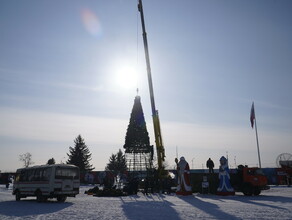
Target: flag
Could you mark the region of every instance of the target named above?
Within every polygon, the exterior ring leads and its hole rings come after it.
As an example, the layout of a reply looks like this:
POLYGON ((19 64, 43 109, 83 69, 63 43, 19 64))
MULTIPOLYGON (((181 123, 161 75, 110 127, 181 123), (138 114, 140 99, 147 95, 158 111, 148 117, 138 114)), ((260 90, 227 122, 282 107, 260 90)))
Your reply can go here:
POLYGON ((253 128, 254 124, 255 117, 254 104, 253 102, 252 104, 250 116, 251 127, 253 128))

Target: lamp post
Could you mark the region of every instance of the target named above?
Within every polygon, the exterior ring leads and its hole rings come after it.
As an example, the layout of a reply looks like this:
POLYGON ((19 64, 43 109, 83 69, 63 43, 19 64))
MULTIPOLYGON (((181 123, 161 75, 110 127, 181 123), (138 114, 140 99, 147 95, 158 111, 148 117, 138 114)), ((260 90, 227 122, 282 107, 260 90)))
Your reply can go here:
POLYGON ((191 162, 192 160, 192 169, 194 169, 193 162, 193 160, 196 158, 192 158, 191 162))

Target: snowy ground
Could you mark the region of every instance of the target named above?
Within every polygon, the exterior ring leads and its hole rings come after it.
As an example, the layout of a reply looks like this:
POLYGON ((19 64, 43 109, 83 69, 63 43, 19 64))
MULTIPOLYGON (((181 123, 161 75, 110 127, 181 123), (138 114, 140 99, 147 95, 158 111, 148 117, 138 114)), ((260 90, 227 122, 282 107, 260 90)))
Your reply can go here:
POLYGON ((20 202, 16 202, 14 198, 11 194, 11 190, 7 190, 4 185, 0 185, 0 219, 59 219, 63 220, 70 219, 125 219, 136 220, 143 219, 147 220, 158 219, 164 219, 168 220, 177 219, 288 219, 292 220, 292 187, 273 187, 269 190, 262 193, 262 195, 255 197, 247 197, 238 192, 235 196, 225 197, 221 196, 196 194, 184 197, 173 195, 163 195, 155 194, 147 196, 140 194, 136 196, 109 198, 103 198, 84 195, 83 193, 88 187, 81 187, 81 193, 75 198, 68 198, 65 203, 57 203, 56 200, 50 200, 45 203, 37 203, 33 197, 21 200, 20 202))

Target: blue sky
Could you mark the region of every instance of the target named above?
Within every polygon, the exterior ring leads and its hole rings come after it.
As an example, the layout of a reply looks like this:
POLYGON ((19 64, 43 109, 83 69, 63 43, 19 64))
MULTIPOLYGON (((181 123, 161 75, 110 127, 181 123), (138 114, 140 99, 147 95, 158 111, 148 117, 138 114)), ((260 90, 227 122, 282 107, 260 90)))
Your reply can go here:
MULTIPOLYGON (((161 125, 168 165, 173 168, 177 147, 179 156, 185 156, 193 168, 200 168, 210 156, 218 168, 220 156, 228 154, 230 166, 245 164, 253 166, 258 165, 255 132, 251 129, 249 117, 252 101, 254 101, 258 128, 262 163, 262 167, 273 167, 279 153, 291 152, 292 136, 292 101, 291 97, 292 79, 292 26, 292 1, 242 1, 144 0, 144 10, 156 104, 160 114, 161 125)), ((140 21, 136 0, 61 1, 11 0, 0 0, 0 120, 0 171, 12 171, 22 165, 17 156, 30 151, 35 164, 45 164, 49 158, 54 157, 57 162, 66 161, 69 148, 78 134, 82 135, 92 154, 92 162, 97 170, 103 170, 111 154, 122 148, 137 87, 139 91, 151 141, 154 145, 151 111, 140 21)))

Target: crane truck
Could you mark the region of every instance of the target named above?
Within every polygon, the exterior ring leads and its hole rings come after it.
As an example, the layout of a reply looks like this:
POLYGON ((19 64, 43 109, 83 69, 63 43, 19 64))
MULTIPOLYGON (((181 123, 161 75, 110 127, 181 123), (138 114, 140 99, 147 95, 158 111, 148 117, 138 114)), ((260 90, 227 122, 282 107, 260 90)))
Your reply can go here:
POLYGON ((142 31, 144 47, 146 61, 147 71, 148 80, 150 96, 152 115, 154 130, 155 139, 157 155, 158 167, 158 175, 159 179, 161 179, 163 174, 163 162, 165 159, 165 150, 163 144, 161 132, 160 123, 158 112, 158 110, 156 110, 155 103, 153 86, 152 79, 150 63, 149 52, 148 48, 147 35, 145 25, 143 9, 142 0, 139 0, 138 5, 138 10, 140 13, 142 27, 142 31))

